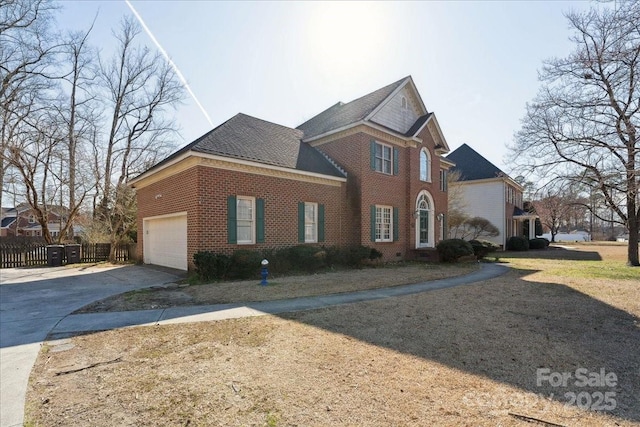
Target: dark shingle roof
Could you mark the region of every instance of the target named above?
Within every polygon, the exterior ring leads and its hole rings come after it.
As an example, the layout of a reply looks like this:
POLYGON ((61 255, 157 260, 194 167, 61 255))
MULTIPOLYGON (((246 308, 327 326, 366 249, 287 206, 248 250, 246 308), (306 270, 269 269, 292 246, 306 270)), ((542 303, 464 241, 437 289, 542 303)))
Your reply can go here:
POLYGON ((494 178, 507 175, 481 155, 466 144, 464 144, 445 157, 457 165, 451 171, 459 171, 461 175, 460 179, 464 181, 476 180, 494 178))
POLYGON ((301 141, 303 135, 302 131, 276 124, 240 113, 173 154, 155 166, 159 166, 187 151, 191 151, 216 155, 302 171, 344 178, 344 174, 316 149, 301 141))
POLYGON ((428 113, 424 115, 420 117, 419 117, 409 130, 406 132, 405 136, 409 136, 410 137, 414 136, 429 118, 432 114, 433 113, 428 113))
POLYGON ((16 220, 16 217, 4 217, 6 218, 2 218, 1 222, 0 227, 7 227, 16 220))
POLYGON ((403 83, 409 78, 406 77, 364 96, 345 104, 341 102, 336 104, 305 122, 296 128, 304 132, 304 138, 307 139, 357 122, 363 119, 368 115, 383 101, 403 83))

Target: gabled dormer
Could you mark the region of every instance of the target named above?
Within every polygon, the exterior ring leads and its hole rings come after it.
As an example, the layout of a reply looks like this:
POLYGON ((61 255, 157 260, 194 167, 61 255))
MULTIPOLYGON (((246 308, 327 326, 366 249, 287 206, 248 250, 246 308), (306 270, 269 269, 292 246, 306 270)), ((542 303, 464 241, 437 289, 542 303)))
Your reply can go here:
POLYGON ((407 77, 398 87, 364 119, 378 124, 404 135, 410 130, 420 117, 424 116, 428 113, 420 96, 415 87, 411 77, 407 77))
POLYGON ((434 142, 434 150, 438 156, 448 152, 449 148, 436 119, 435 114, 427 110, 415 85, 411 76, 409 76, 347 103, 339 102, 300 125, 296 128, 304 132, 303 141, 316 146, 360 132, 365 132, 372 135, 377 135, 381 132, 385 134, 387 142, 404 147, 417 147, 424 142, 419 135, 427 128, 434 142))

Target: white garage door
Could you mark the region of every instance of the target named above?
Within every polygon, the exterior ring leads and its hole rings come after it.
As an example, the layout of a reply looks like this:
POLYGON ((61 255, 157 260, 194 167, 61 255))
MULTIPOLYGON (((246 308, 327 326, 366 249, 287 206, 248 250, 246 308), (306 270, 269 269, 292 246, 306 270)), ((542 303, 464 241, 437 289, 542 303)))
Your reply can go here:
POLYGON ((185 212, 177 215, 149 218, 143 219, 144 235, 143 251, 145 264, 152 264, 170 267, 183 270, 187 270, 187 216, 185 212))

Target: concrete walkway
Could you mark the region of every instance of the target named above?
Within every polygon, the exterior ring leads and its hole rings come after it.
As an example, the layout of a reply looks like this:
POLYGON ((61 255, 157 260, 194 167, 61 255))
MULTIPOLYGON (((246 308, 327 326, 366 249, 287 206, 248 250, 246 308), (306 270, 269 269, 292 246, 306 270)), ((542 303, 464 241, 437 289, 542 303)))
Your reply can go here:
POLYGON ((333 306, 414 294, 439 289, 475 283, 497 277, 505 273, 508 268, 498 264, 481 264, 481 269, 467 275, 414 284, 345 293, 257 302, 175 307, 162 309, 120 312, 76 314, 67 316, 53 328, 50 335, 50 339, 63 338, 77 333, 145 325, 155 325, 220 320, 323 308, 333 306))
POLYGON ((156 271, 137 266, 126 267, 119 270, 78 271, 74 277, 69 277, 69 269, 46 270, 31 276, 14 272, 15 277, 5 270, 0 281, 0 324, 0 369, 0 427, 15 427, 23 425, 24 407, 28 378, 38 353, 42 341, 72 336, 79 333, 135 326, 210 321, 314 309, 413 294, 439 289, 470 284, 498 277, 509 269, 499 264, 482 264, 480 270, 463 276, 395 287, 328 295, 259 302, 177 307, 165 309, 104 313, 69 314, 87 304, 115 294, 174 281, 177 277, 166 271, 156 271))

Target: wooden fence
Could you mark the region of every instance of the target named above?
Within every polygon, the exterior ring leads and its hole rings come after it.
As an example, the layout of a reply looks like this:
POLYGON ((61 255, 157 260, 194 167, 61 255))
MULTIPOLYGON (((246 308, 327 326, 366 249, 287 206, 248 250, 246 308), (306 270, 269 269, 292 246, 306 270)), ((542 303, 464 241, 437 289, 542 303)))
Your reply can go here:
MULTIPOLYGON (((0 244, 0 268, 24 267, 35 266, 44 266, 48 265, 48 254, 47 246, 42 244, 0 244)), ((80 262, 85 263, 107 261, 109 256, 111 245, 110 243, 101 243, 87 244, 89 243, 80 245, 80 262)), ((126 261, 133 260, 135 256, 135 245, 120 245, 116 247, 115 256, 116 261, 126 261)), ((66 248, 61 248, 62 264, 67 264, 67 252, 66 248)))

